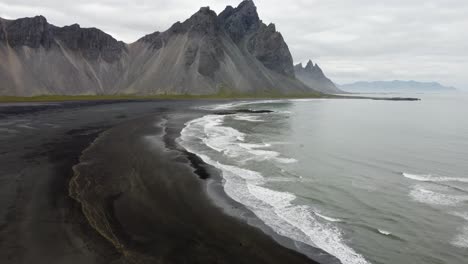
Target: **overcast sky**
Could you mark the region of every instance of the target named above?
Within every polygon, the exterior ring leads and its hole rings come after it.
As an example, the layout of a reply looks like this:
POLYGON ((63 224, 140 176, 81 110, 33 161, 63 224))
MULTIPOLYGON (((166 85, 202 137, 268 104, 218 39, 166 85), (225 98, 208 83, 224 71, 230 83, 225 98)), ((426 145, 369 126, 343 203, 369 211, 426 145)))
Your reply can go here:
MULTIPOLYGON (((306 62, 309 58, 318 63, 332 80, 338 83, 344 83, 362 80, 400 80, 436 81, 461 88, 468 88, 468 0, 293 0, 255 0, 260 17, 266 23, 274 22, 286 40, 292 52, 295 62, 306 62)), ((84 27, 97 27, 119 39, 129 43, 148 33, 165 30, 176 21, 182 21, 198 10, 200 6, 209 6, 218 13, 227 5, 237 6, 240 1, 216 0, 195 1, 191 0, 82 0, 78 1, 42 0, 0 0, 0 18, 16 18, 41 14, 45 16, 50 23, 60 26, 77 23, 84 27)))

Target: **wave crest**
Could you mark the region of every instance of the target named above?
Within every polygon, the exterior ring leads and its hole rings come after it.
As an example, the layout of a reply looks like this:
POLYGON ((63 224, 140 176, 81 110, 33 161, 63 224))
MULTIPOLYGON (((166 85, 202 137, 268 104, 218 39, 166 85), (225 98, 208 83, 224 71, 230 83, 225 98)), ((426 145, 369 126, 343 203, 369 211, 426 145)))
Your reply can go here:
POLYGON ((431 205, 451 206, 455 206, 463 202, 468 202, 468 196, 455 195, 451 195, 437 192, 427 189, 425 187, 417 185, 413 189, 410 193, 410 196, 415 200, 419 202, 431 205))
POLYGON ((468 183, 468 178, 460 178, 444 177, 434 176, 430 174, 425 174, 427 175, 421 174, 415 174, 405 173, 405 172, 401 174, 406 178, 418 181, 427 182, 459 182, 468 183))

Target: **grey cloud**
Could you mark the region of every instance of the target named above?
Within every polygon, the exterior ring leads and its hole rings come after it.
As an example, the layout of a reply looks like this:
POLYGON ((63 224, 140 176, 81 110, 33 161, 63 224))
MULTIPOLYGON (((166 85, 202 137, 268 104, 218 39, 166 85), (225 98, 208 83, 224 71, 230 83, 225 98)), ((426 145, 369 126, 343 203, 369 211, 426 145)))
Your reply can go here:
MULTIPOLYGON (((284 36, 296 62, 304 62, 310 58, 319 63, 332 79, 339 83, 362 80, 414 79, 424 81, 437 81, 462 88, 468 87, 468 76, 465 72, 468 68, 468 35, 463 32, 468 26, 468 1, 458 0, 388 0, 384 1, 366 0, 290 0, 256 0, 260 16, 267 23, 273 22, 284 36)), ((218 12, 222 11, 226 5, 236 5, 241 1, 211 0, 200 1, 180 0, 167 1, 157 0, 139 0, 135 1, 111 0, 80 1, 36 0, 0 0, 0 17, 15 18, 40 14, 46 16, 51 23, 61 26, 78 22, 83 27, 97 27, 127 42, 132 42, 146 34, 167 29, 175 22, 184 20, 198 10, 200 6, 209 6, 218 12)))

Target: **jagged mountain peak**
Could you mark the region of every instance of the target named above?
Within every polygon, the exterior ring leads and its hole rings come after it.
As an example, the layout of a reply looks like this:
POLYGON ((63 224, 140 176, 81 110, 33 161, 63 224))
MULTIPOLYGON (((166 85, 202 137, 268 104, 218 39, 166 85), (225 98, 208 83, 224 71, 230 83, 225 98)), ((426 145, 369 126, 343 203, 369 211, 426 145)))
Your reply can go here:
POLYGON ((295 68, 296 72, 302 71, 307 72, 315 72, 319 71, 320 72, 322 71, 320 67, 317 63, 314 64, 312 60, 308 60, 308 61, 305 66, 304 66, 302 62, 295 65, 295 68))
POLYGON ((126 45, 122 42, 117 40, 110 35, 96 28, 81 28, 79 24, 73 24, 73 25, 62 27, 52 27, 51 32, 56 42, 72 50, 80 50, 84 56, 89 59, 94 60, 101 58, 108 62, 112 62, 119 59, 122 53, 126 51, 126 45))
POLYGON ((34 21, 36 23, 48 23, 47 18, 42 15, 37 15, 32 17, 28 17, 17 19, 17 20, 22 22, 27 21, 34 21))
POLYGON ((177 34, 183 34, 189 32, 193 35, 193 34, 204 35, 213 35, 221 29, 217 20, 218 17, 216 13, 208 7, 202 7, 189 18, 183 22, 179 21, 175 23, 167 30, 163 32, 156 31, 156 32, 147 35, 139 39, 137 42, 144 42, 151 43, 154 49, 160 49, 164 44, 172 35, 177 34))
POLYGON ((50 26, 44 16, 40 15, 39 16, 23 18, 8 21, 3 27, 3 32, 0 36, 0 42, 7 42, 11 47, 15 47, 26 46, 33 48, 38 48, 42 46, 48 49, 52 44, 53 40, 50 31, 50 26))
POLYGON ((258 29, 261 25, 261 21, 258 15, 256 6, 254 5, 253 1, 243 1, 235 8, 228 6, 224 11, 220 13, 219 18, 225 30, 236 43, 242 40, 244 36, 258 29))
POLYGON ((100 58, 110 62, 117 60, 126 49, 126 45, 122 42, 116 40, 108 34, 96 28, 81 28, 79 24, 74 24, 67 26, 59 27, 49 24, 44 16, 39 15, 31 18, 23 18, 9 21, 3 26, 0 35, 0 42, 6 43, 9 47, 18 48, 25 47, 51 49, 61 47, 72 50, 79 51, 88 59, 96 60, 100 58))
POLYGON ((253 0, 245 0, 241 2, 238 6, 240 8, 245 8, 243 7, 252 8, 256 8, 256 6, 253 0))
POLYGON ((277 26, 273 23, 271 23, 266 27, 272 32, 270 33, 274 33, 277 32, 276 27, 277 26))
POLYGON ((317 63, 313 64, 312 60, 308 60, 305 66, 301 63, 296 64, 294 68, 296 77, 310 87, 318 90, 325 93, 333 93, 338 94, 345 93, 336 87, 336 85, 329 79, 325 75, 322 70, 317 63))
POLYGON ((220 28, 217 19, 217 14, 212 10, 208 7, 203 7, 188 19, 182 23, 184 33, 185 32, 190 31, 195 33, 210 34, 214 34, 219 31, 220 28))
MULTIPOLYGON (((94 28, 85 29, 76 24, 61 28, 46 24, 43 31, 37 30, 18 30, 23 33, 19 39, 29 41, 30 31, 34 34, 41 32, 39 46, 46 47, 46 53, 52 60, 41 59, 41 53, 37 52, 37 59, 24 57, 21 48, 5 51, 14 52, 23 65, 21 76, 26 76, 27 82, 19 83, 14 71, 5 73, 10 91, 20 87, 28 87, 14 94, 27 94, 26 89, 31 89, 37 93, 46 94, 50 92, 65 91, 71 82, 75 88, 72 93, 76 94, 85 91, 92 93, 122 93, 151 94, 166 93, 211 94, 219 92, 250 93, 274 93, 295 94, 316 92, 295 78, 294 67, 291 54, 285 41, 273 23, 266 25, 260 20, 254 1, 243 1, 236 7, 228 6, 219 16, 208 7, 202 7, 184 22, 177 22, 164 32, 157 32, 144 36, 135 43, 129 46, 94 28), (43 42, 50 39, 50 50, 43 42), (35 66, 29 67, 32 62, 35 66), (44 69, 51 68, 50 72, 44 69)), ((8 21, 7 30, 0 31, 0 48, 10 46, 8 42, 1 42, 2 35, 9 40, 13 32, 8 21)))
POLYGON ((217 15, 215 11, 211 10, 209 6, 205 7, 202 7, 188 19, 185 22, 193 20, 194 18, 207 17, 211 18, 212 19, 217 17, 217 15))
MULTIPOLYGON (((156 32, 146 35, 137 41, 152 42, 157 44, 153 45, 157 48, 161 48, 161 38, 167 38, 169 34, 182 34, 188 32, 212 35, 219 32, 220 29, 224 29, 234 42, 238 42, 246 36, 246 35, 255 31, 260 27, 262 23, 258 15, 256 7, 253 1, 247 0, 242 2, 235 8, 231 6, 227 6, 225 10, 218 15, 209 7, 202 7, 188 19, 183 22, 176 22, 166 31, 162 33, 156 32)), ((268 27, 269 31, 276 32, 276 28, 274 24, 270 24, 268 27)))
POLYGON ((237 11, 249 16, 258 17, 257 8, 253 0, 245 0, 240 3, 236 9, 237 11))
POLYGON ((50 25, 49 24, 46 18, 42 15, 36 15, 38 16, 28 17, 22 18, 14 20, 10 20, 11 23, 15 23, 18 27, 26 28, 27 27, 33 27, 33 26, 37 28, 44 27, 48 25, 50 25))

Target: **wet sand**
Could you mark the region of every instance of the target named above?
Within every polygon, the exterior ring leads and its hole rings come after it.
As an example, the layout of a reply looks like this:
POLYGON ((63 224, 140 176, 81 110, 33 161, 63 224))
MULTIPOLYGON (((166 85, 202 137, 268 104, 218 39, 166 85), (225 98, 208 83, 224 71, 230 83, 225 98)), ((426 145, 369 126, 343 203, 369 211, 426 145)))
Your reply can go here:
MULTIPOLYGON (((223 195, 219 176, 196 157, 177 147, 175 139, 186 121, 203 114, 202 110, 186 110, 194 104, 204 104, 204 102, 158 102, 91 103, 67 104, 58 106, 33 109, 29 107, 0 109, 0 140, 2 147, 0 154, 0 218, 0 263, 315 263, 304 255, 288 248, 303 247, 287 239, 275 235, 240 205, 234 203, 223 195), (89 146, 101 134, 99 139, 89 146)), ((315 249, 306 249, 319 260, 330 258, 315 249)))

